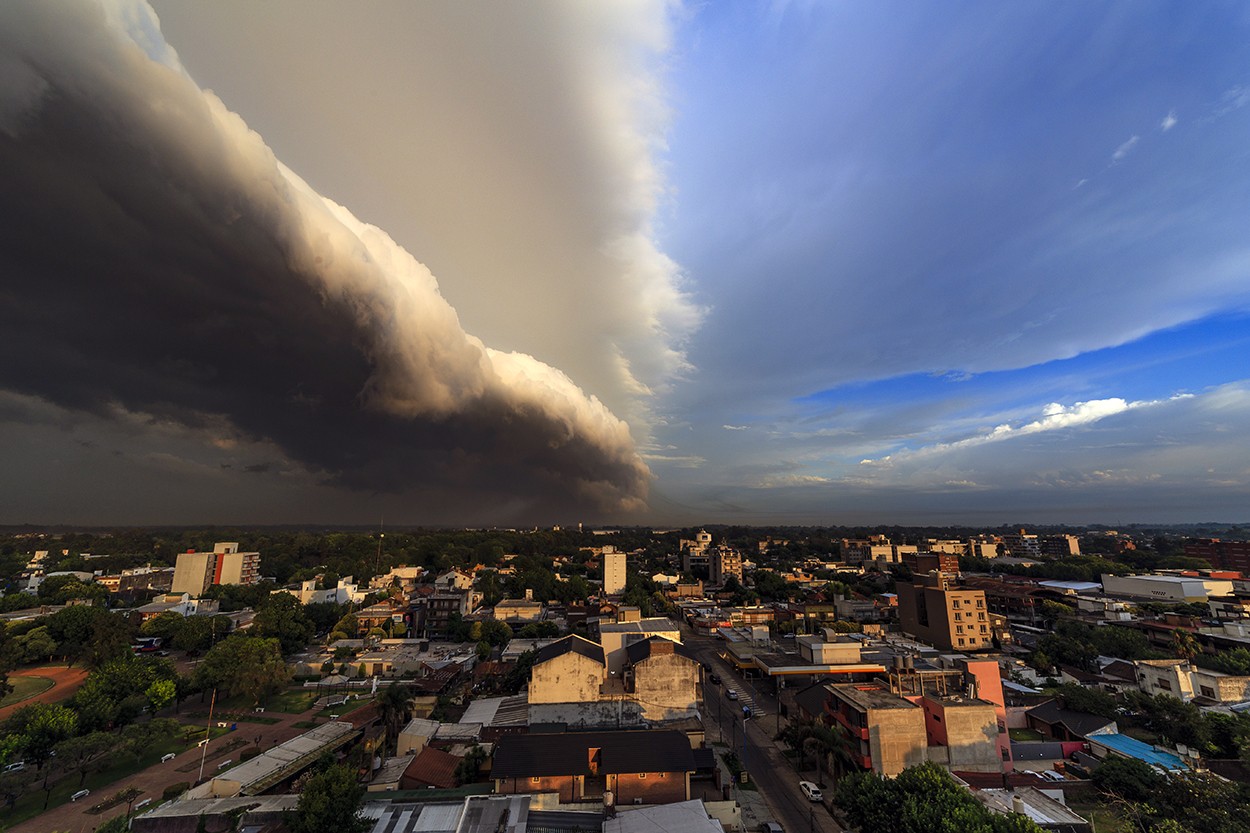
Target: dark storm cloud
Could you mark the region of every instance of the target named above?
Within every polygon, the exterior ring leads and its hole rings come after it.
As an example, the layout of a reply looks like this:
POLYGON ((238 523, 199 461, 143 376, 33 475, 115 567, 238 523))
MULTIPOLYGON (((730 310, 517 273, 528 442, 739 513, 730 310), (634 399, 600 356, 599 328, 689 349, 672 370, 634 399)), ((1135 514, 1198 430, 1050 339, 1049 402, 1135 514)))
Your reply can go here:
POLYGON ((99 417, 142 414, 200 431, 208 441, 269 440, 293 461, 338 486, 375 491, 443 490, 469 498, 483 492, 521 497, 527 506, 610 512, 640 507, 649 477, 623 423, 559 372, 527 356, 494 352, 464 331, 428 271, 381 233, 315 193, 276 161, 257 135, 185 75, 143 6, 18 2, 0 8, 0 235, 0 387, 99 417))

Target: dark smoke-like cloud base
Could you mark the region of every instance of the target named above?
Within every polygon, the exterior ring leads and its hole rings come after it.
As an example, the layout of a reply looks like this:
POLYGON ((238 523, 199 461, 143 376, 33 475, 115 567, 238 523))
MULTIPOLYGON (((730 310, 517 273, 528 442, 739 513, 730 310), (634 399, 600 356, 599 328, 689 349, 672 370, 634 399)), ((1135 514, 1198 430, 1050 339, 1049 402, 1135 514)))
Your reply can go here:
POLYGON ((464 332, 430 272, 383 234, 321 197, 279 163, 259 137, 182 71, 145 7, 64 2, 15 2, 0 9, 0 174, 6 184, 0 206, 0 387, 99 415, 119 406, 197 427, 227 423, 244 436, 271 441, 293 460, 338 486, 375 491, 505 489, 533 507, 611 513, 641 508, 649 477, 624 423, 560 372, 527 356, 494 351, 464 332))

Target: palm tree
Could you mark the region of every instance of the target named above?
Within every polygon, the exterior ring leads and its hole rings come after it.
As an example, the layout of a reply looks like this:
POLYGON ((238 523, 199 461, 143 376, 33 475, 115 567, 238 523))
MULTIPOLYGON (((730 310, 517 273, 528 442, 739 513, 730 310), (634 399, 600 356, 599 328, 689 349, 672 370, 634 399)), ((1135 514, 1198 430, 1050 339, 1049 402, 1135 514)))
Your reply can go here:
POLYGON ((398 682, 394 682, 381 691, 376 700, 380 717, 385 728, 383 752, 396 742, 399 731, 412 719, 412 696, 407 687, 398 682))
POLYGON ((1178 629, 1173 632, 1172 646, 1173 650, 1177 657, 1191 662, 1200 652, 1200 648, 1193 634, 1188 631, 1178 629))

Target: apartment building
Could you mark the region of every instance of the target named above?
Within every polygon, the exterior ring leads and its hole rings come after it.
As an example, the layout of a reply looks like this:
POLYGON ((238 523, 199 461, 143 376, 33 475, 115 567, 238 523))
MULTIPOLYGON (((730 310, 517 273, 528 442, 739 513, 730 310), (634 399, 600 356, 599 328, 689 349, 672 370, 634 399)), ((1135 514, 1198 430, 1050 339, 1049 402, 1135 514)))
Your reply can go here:
POLYGON ((1213 568, 1221 570, 1235 570, 1250 575, 1250 541, 1226 541, 1213 538, 1211 539, 1200 539, 1185 543, 1184 548, 1186 557, 1200 558, 1206 560, 1213 568))
POLYGON ((213 552, 199 552, 191 551, 177 555, 173 579, 170 590, 174 594, 186 593, 196 597, 203 594, 210 586, 220 584, 232 584, 249 585, 257 583, 259 579, 260 554, 256 552, 240 552, 238 542, 220 542, 215 544, 213 552))
POLYGON ((627 581, 626 553, 622 552, 617 552, 614 547, 605 547, 601 556, 603 567, 603 593, 608 596, 619 595, 625 592, 627 581))
POLYGON ((743 564, 741 552, 723 546, 712 549, 709 553, 709 585, 723 585, 731 575, 741 583, 743 576, 743 564))
POLYGON ((828 697, 825 708, 835 724, 856 743, 851 753, 857 765, 887 777, 897 776, 903 769, 928 761, 925 716, 921 707, 893 693, 881 683, 841 684, 827 686, 828 697))
POLYGON ((990 648, 993 636, 984 591, 955 586, 950 575, 942 573, 930 573, 920 577, 920 583, 910 584, 900 583, 897 588, 900 625, 903 631, 935 647, 951 650, 974 650, 990 648))

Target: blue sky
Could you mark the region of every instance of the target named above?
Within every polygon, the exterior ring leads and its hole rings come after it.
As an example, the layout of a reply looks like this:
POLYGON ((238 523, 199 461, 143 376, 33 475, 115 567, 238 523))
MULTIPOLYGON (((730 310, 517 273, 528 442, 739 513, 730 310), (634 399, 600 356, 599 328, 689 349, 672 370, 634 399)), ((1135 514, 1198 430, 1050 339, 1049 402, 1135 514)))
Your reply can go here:
MULTIPOLYGON (((671 74, 675 115, 665 164, 673 195, 660 226, 665 250, 681 264, 709 315, 688 351, 697 371, 672 401, 671 470, 655 467, 683 495, 736 495, 727 511, 853 505, 855 516, 905 518, 924 502, 889 493, 941 486, 915 472, 876 484, 879 507, 866 506, 849 490, 863 490, 859 460, 928 448, 937 472, 942 445, 1037 421, 1049 406, 1120 400, 1148 414, 1154 402, 1196 407, 1205 391, 1246 379, 1250 328, 1250 143, 1250 18, 1241 4, 805 4, 699 6, 680 28, 671 74), (784 500, 767 493, 787 486, 784 500)), ((995 501, 1028 517, 1053 517, 1067 502, 1023 494, 1038 465, 1022 439, 995 443, 996 458, 1016 461, 1019 481, 995 480, 995 501)), ((1128 413, 1115 404, 1045 428, 1062 448, 1077 449, 1095 423, 1125 421, 1128 413)), ((1148 467, 1153 491, 1172 478, 1181 490, 1197 485, 1173 461, 1134 455, 1133 467, 1148 467)), ((1246 451, 1233 446, 1235 488, 1216 504, 1234 513, 1245 497, 1246 451)), ((1080 493, 1097 506, 1102 496, 1092 486, 1080 493)), ((978 479, 966 463, 960 483, 978 479)))
POLYGON ((65 0, 72 28, 37 1, 0 6, 0 132, 16 144, 5 160, 28 189, 5 204, 24 241, 52 240, 58 259, 2 251, 0 323, 0 522, 183 523, 303 522, 522 523, 619 522, 992 523, 1246 520, 1250 483, 1250 6, 1242 2, 607 2, 320 4, 240 0, 65 0), (238 338, 218 355, 199 353, 192 339, 146 344, 171 319, 264 335, 264 350, 238 338), (108 234, 102 213, 71 221, 94 198, 137 220, 108 234), (274 286, 277 315, 238 298, 274 286), (55 328, 17 309, 60 312, 55 328), (154 268, 152 239, 175 268, 154 268), (312 321, 338 337, 308 338, 312 321), (374 440, 379 411, 391 433, 374 440))

